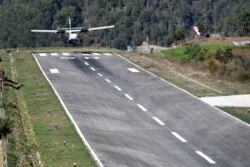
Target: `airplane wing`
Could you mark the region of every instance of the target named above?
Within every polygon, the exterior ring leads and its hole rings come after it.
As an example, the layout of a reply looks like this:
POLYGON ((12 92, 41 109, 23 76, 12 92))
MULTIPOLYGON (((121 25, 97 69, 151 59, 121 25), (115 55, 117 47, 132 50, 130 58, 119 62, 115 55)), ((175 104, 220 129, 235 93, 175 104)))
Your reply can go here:
POLYGON ((108 29, 116 27, 113 25, 110 26, 105 26, 101 27, 89 28, 88 31, 93 31, 97 30, 108 29))
POLYGON ((31 30, 31 32, 35 32, 46 33, 58 33, 58 30, 31 30))

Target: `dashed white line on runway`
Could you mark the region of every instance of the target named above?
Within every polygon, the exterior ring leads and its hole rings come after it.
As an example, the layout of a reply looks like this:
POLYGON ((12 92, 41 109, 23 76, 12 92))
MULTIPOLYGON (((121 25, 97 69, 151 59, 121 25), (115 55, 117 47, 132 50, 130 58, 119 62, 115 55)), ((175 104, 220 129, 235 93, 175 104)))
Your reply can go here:
POLYGON ((85 62, 84 61, 85 65, 89 66, 89 63, 85 62))
POLYGON ((120 87, 116 86, 113 87, 115 88, 119 91, 123 91, 122 90, 120 87))
POLYGON ((59 73, 59 70, 57 69, 50 69, 50 72, 53 73, 59 73))
POLYGON ((91 70, 94 71, 95 71, 95 68, 94 67, 90 67, 91 70))
POLYGON ((111 83, 111 81, 109 79, 105 79, 106 82, 111 83))
POLYGON ((102 77, 103 75, 101 73, 97 73, 98 75, 102 77))
POLYGON ((91 67, 90 68, 92 71, 96 71, 95 68, 91 67))
POLYGON ((140 104, 137 104, 137 105, 142 111, 146 112, 147 110, 145 107, 140 104))
POLYGON ((128 99, 132 101, 133 99, 130 95, 126 94, 124 94, 128 99))
POLYGON ((186 140, 181 136, 177 133, 175 132, 171 132, 172 134, 173 135, 182 142, 185 143, 188 141, 186 140))
POLYGON ((160 119, 156 117, 152 117, 156 122, 163 126, 166 124, 164 123, 160 120, 160 119))
POLYGON ((84 59, 89 59, 89 57, 84 57, 84 59))
POLYGON ((200 151, 195 151, 196 153, 206 160, 211 164, 216 164, 216 162, 214 161, 209 157, 202 152, 200 151))
POLYGON ((140 72, 136 69, 134 68, 127 68, 130 72, 136 73, 140 72))
POLYGON ((81 55, 85 56, 89 56, 91 54, 84 53, 81 55))
POLYGON ((98 57, 94 57, 94 59, 99 60, 97 59, 101 59, 98 57))

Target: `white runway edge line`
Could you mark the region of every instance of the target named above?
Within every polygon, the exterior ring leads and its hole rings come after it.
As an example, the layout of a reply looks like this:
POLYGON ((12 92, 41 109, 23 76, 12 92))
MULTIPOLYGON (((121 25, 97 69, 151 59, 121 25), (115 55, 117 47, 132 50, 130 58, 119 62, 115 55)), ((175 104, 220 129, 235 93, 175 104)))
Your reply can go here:
POLYGON ((93 71, 97 71, 92 67, 89 68, 93 71))
POLYGON ((146 112, 147 110, 145 107, 140 104, 137 104, 137 105, 142 111, 146 112))
POLYGON ((172 136, 173 135, 182 142, 185 143, 188 141, 186 140, 181 136, 177 133, 175 132, 171 132, 172 136))
POLYGON ((50 81, 48 77, 46 75, 41 66, 36 58, 34 54, 33 55, 33 56, 35 60, 43 74, 46 79, 51 86, 53 90, 60 102, 69 118, 73 124, 77 132, 82 140, 82 141, 86 146, 90 152, 92 157, 93 157, 99 167, 104 167, 102 163, 95 153, 80 130, 78 126, 74 120, 72 116, 65 105, 58 93, 51 82, 50 81))
POLYGON ((157 123, 163 126, 165 125, 161 120, 156 117, 152 117, 157 123))
POLYGON ((102 77, 103 75, 101 73, 97 73, 98 75, 102 77))
POLYGON ((119 91, 121 91, 123 90, 119 87, 115 85, 114 88, 115 88, 119 91))
MULTIPOLYGON (((131 64, 132 64, 145 72, 159 79, 168 84, 169 84, 182 91, 199 100, 203 102, 204 103, 203 101, 189 92, 175 85, 174 84, 167 81, 162 78, 161 78, 150 72, 144 69, 138 65, 132 62, 120 55, 116 53, 115 54, 115 55, 121 58, 122 59, 123 59, 131 64)), ((220 109, 216 108, 217 107, 211 106, 215 109, 221 113, 222 113, 236 120, 249 127, 250 127, 250 124, 249 124, 245 122, 244 122, 236 117, 233 116, 225 112, 220 109)))
POLYGON ((88 66, 89 64, 87 62, 83 62, 86 63, 84 64, 88 66))
POLYGON ((133 99, 130 95, 126 94, 124 94, 128 99, 132 101, 133 99))
POLYGON ((209 157, 202 152, 200 151, 195 151, 196 153, 206 160, 211 164, 216 164, 216 162, 214 161, 209 157))
POLYGON ((106 82, 111 83, 111 81, 109 79, 105 79, 106 82))

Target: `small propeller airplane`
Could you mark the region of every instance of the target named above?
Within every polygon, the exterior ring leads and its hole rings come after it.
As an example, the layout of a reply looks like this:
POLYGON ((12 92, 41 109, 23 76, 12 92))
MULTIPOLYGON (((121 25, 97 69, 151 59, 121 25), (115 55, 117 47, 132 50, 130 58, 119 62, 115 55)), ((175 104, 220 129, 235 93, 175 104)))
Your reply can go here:
POLYGON ((87 29, 82 27, 73 27, 72 29, 71 24, 71 20, 69 17, 69 28, 60 28, 56 30, 31 30, 31 32, 46 33, 54 33, 62 35, 65 35, 68 37, 68 41, 73 40, 77 40, 80 34, 83 33, 87 33, 91 31, 99 30, 108 29, 114 28, 114 25, 108 26, 99 27, 91 28, 87 29), (69 34, 67 35, 65 34, 69 34))

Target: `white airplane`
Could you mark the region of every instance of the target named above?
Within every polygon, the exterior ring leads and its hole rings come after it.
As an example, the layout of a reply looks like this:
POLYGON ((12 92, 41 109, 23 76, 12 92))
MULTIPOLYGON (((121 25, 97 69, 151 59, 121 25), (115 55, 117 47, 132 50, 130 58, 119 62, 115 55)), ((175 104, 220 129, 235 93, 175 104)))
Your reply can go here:
POLYGON ((65 35, 68 37, 68 41, 73 40, 77 40, 80 34, 82 33, 86 33, 91 31, 107 29, 114 28, 114 25, 108 26, 99 27, 91 28, 87 29, 82 27, 73 27, 72 29, 71 25, 71 21, 69 17, 69 28, 60 28, 56 30, 31 30, 31 32, 48 33, 56 33, 61 35, 65 35), (66 35, 67 33, 69 35, 66 35))

